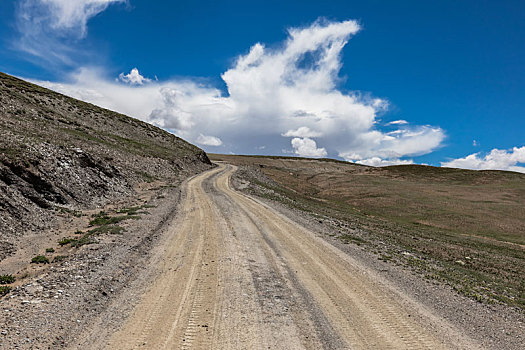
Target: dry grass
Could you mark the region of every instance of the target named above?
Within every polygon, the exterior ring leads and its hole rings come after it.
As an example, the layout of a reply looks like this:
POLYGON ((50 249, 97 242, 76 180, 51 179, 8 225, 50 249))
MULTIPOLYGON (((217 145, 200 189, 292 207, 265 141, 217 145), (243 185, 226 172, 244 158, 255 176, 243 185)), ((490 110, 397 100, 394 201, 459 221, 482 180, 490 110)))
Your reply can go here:
MULTIPOLYGON (((212 160, 223 160, 233 164, 253 166, 275 181, 274 184, 251 179, 252 183, 265 190, 258 194, 282 201, 299 209, 328 216, 369 232, 367 247, 381 256, 388 256, 394 263, 400 263, 416 269, 430 279, 447 282, 462 293, 481 301, 497 301, 525 308, 525 283, 522 278, 525 273, 525 174, 497 171, 473 171, 413 165, 376 168, 335 161, 280 157, 267 157, 211 155, 212 160), (378 249, 373 240, 387 242, 387 248, 378 249)), ((343 241, 354 243, 358 241, 342 237, 343 241)))

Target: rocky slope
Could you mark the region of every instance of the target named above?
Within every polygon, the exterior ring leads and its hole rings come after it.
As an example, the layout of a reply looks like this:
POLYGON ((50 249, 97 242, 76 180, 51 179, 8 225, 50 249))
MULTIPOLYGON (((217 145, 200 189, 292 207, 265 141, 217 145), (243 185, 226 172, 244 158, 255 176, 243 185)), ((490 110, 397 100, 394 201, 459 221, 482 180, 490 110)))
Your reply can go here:
POLYGON ((20 236, 47 228, 56 223, 58 215, 66 213, 74 214, 79 210, 100 207, 114 200, 131 195, 135 192, 134 187, 141 183, 159 180, 167 181, 188 176, 211 166, 208 156, 200 149, 165 131, 144 122, 86 103, 70 98, 5 74, 0 74, 0 261, 16 250, 16 243, 20 236))

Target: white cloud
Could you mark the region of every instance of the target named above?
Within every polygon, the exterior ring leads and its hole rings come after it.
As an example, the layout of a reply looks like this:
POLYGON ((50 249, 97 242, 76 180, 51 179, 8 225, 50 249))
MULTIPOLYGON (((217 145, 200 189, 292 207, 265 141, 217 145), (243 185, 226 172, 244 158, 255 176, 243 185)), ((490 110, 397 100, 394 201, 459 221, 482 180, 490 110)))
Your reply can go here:
POLYGON ((309 138, 293 138, 291 141, 292 146, 295 150, 295 154, 299 155, 303 157, 326 157, 327 155, 325 148, 317 148, 316 142, 309 138))
POLYGON ((30 7, 39 7, 39 5, 47 9, 47 17, 48 23, 54 30, 60 30, 75 31, 78 36, 85 37, 87 30, 86 26, 88 20, 106 9, 111 3, 122 3, 126 0, 38 0, 26 0, 25 3, 33 4, 30 7))
POLYGON ((109 5, 117 3, 124 3, 128 0, 22 0, 17 4, 16 15, 16 24, 21 36, 14 43, 15 48, 30 54, 51 63, 59 62, 64 64, 73 65, 74 61, 70 56, 78 53, 72 44, 77 40, 84 38, 87 34, 87 22, 93 17, 106 10, 109 5))
POLYGON ((399 159, 403 157, 420 155, 428 153, 438 147, 441 143, 445 136, 443 130, 437 127, 422 126, 400 129, 393 132, 385 133, 375 130, 364 132, 357 137, 359 142, 352 150, 340 153, 340 156, 347 160, 354 161, 361 160, 366 158, 379 157, 383 159, 399 159))
POLYGON ((478 146, 478 142, 474 139, 472 144, 474 147, 478 146))
POLYGON ((405 120, 396 120, 385 124, 386 126, 391 125, 405 125, 409 123, 405 120))
POLYGON ((197 139, 196 141, 198 144, 210 146, 221 146, 222 144, 222 142, 220 138, 214 136, 204 135, 200 134, 197 139))
POLYGON ((462 158, 457 159, 447 162, 442 162, 440 166, 447 167, 480 170, 505 170, 525 173, 525 166, 520 166, 519 163, 525 163, 525 146, 519 148, 515 147, 510 150, 506 150, 494 149, 489 153, 484 156, 480 155, 480 153, 475 153, 462 158))
POLYGON ((372 157, 372 158, 361 160, 356 161, 356 163, 364 165, 367 165, 377 167, 387 166, 394 165, 400 165, 413 164, 413 160, 405 160, 395 159, 385 160, 378 157, 372 157))
POLYGON ((95 69, 82 68, 71 75, 68 82, 58 83, 46 81, 29 80, 35 83, 81 100, 85 101, 144 120, 148 120, 147 117, 156 107, 164 104, 163 99, 159 89, 162 87, 154 82, 136 87, 115 82, 114 79, 105 79, 101 77, 105 75, 102 71, 95 69))
POLYGON ((313 131, 308 128, 303 126, 295 130, 289 130, 285 133, 280 135, 284 137, 298 137, 302 138, 309 137, 317 137, 322 136, 322 133, 313 131))
POLYGON ((196 142, 201 135, 214 135, 222 141, 224 152, 246 153, 263 144, 266 154, 288 154, 293 152, 307 156, 336 156, 355 161, 376 157, 392 161, 427 153, 439 147, 445 136, 442 128, 429 126, 408 126, 398 121, 396 130, 382 131, 378 128, 377 114, 384 111, 388 103, 382 99, 370 97, 356 92, 344 92, 339 89, 342 50, 352 35, 360 31, 357 22, 349 20, 341 22, 318 21, 305 28, 292 28, 283 44, 270 49, 259 43, 253 45, 247 54, 239 56, 233 66, 221 75, 227 87, 227 95, 217 88, 190 80, 153 81, 144 85, 128 86, 103 78, 103 74, 92 69, 82 69, 72 76, 69 83, 41 83, 62 92, 161 126, 192 142, 196 142), (290 148, 290 137, 296 138, 295 145, 290 148))
POLYGON ((142 85, 146 82, 151 82, 151 79, 146 78, 140 74, 137 68, 133 68, 128 74, 120 73, 119 78, 120 81, 124 82, 129 84, 142 85))

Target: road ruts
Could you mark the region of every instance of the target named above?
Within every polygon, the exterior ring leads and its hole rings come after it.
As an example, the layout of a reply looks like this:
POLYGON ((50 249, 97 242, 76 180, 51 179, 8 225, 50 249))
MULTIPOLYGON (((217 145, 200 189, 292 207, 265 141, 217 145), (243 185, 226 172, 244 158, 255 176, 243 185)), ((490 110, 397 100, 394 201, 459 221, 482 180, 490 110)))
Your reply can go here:
POLYGON ((344 253, 263 203, 231 188, 229 180, 235 167, 221 164, 218 168, 200 175, 187 182, 185 189, 186 196, 179 215, 170 227, 159 261, 156 278, 124 325, 106 344, 109 349, 453 349, 470 349, 479 348, 446 323, 381 281, 344 253), (436 336, 429 328, 440 329, 441 337, 436 336))

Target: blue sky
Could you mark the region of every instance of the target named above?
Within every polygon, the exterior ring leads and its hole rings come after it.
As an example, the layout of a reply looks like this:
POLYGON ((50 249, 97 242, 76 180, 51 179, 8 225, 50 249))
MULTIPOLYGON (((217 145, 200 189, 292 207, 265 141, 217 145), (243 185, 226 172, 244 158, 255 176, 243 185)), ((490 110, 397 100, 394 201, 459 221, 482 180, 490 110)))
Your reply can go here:
POLYGON ((198 1, 38 0, 4 1, 0 5, 0 70, 33 81, 75 97, 132 115, 165 128, 211 152, 247 154, 275 154, 336 157, 373 165, 382 165, 412 162, 473 168, 494 168, 525 171, 525 1, 260 1, 198 1), (245 67, 239 63, 251 55, 257 57, 245 67), (319 63, 336 50, 330 62, 319 63), (302 36, 319 39, 300 43, 302 36))

